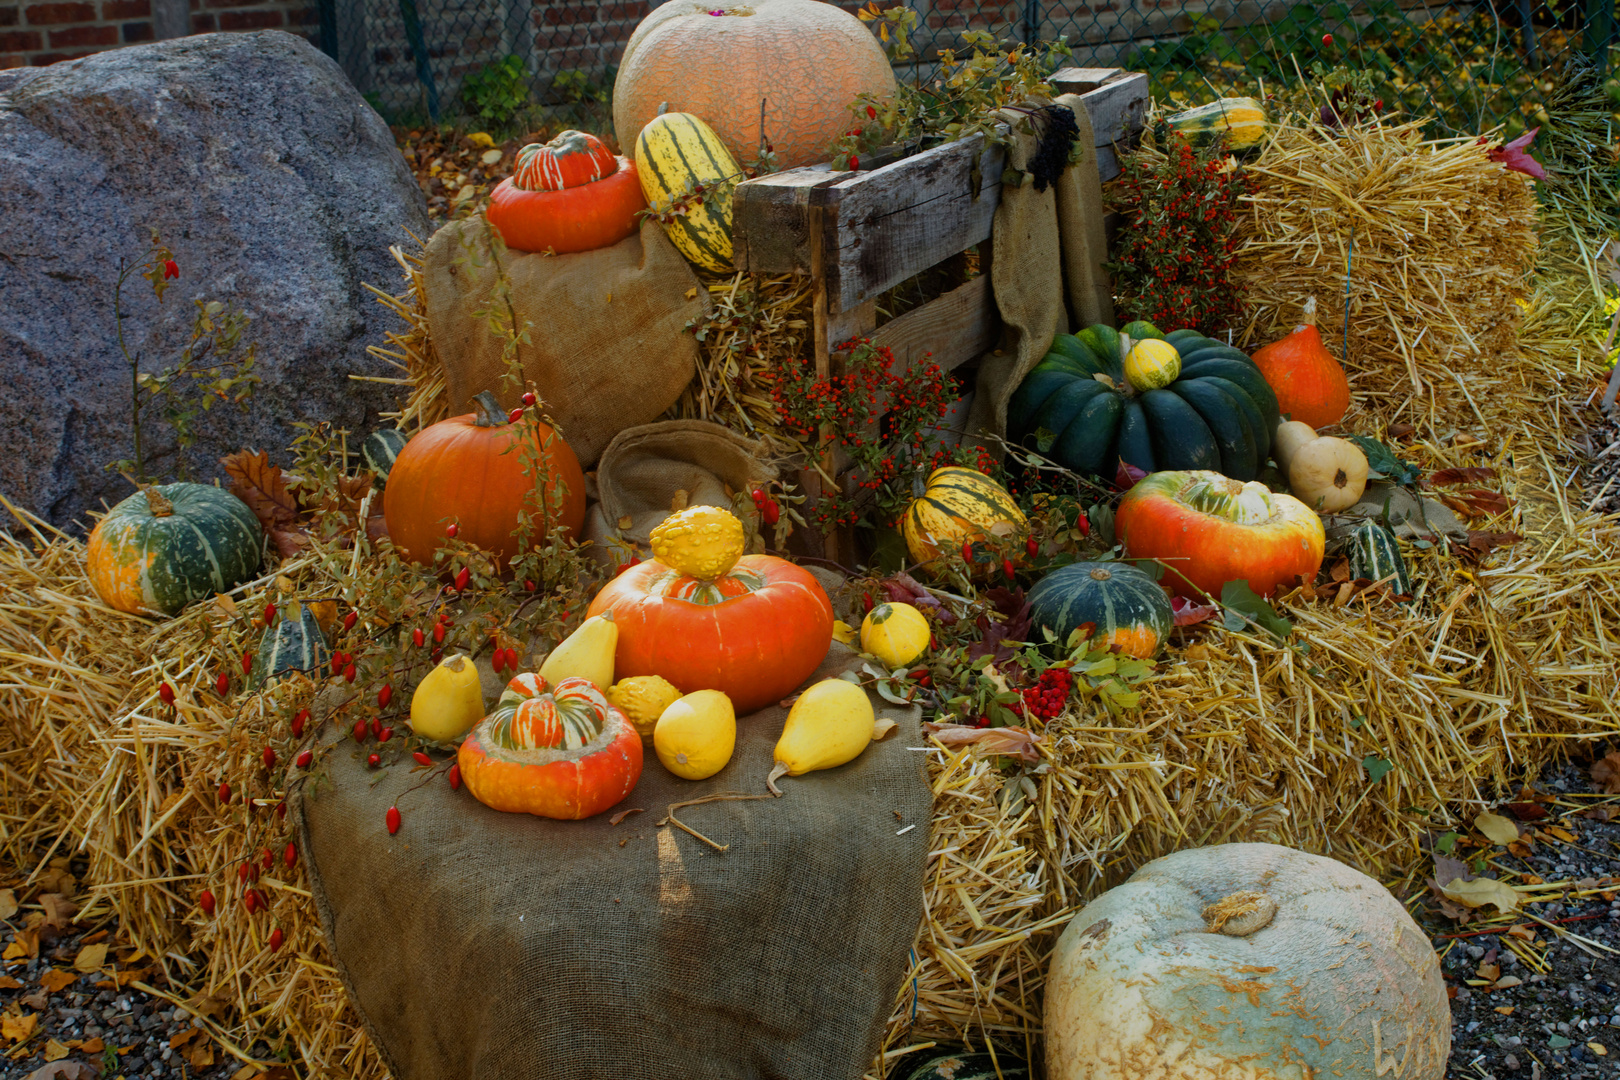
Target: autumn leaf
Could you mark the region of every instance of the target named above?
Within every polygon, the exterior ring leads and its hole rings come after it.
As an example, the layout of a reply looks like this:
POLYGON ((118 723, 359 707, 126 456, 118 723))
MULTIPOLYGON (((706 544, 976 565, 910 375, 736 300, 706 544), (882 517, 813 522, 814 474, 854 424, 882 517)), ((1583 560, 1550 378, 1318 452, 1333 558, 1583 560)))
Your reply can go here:
POLYGON ((1450 486, 1466 483, 1479 483, 1497 480, 1497 470, 1491 467, 1462 467, 1437 470, 1428 477, 1424 484, 1425 487, 1450 486))
POLYGON ((97 971, 105 964, 108 948, 105 942, 84 946, 79 951, 74 961, 74 966, 77 971, 84 973, 97 971))
POLYGON ((1478 908, 1488 904, 1495 907, 1502 913, 1511 913, 1517 909, 1521 901, 1520 895, 1502 881, 1486 877, 1480 877, 1470 880, 1454 879, 1442 887, 1443 895, 1470 908, 1478 908))
POLYGON ((1523 135, 1501 146, 1490 149, 1487 153, 1489 159, 1503 164, 1507 168, 1530 176, 1538 180, 1546 180, 1548 175, 1542 165, 1527 153, 1530 145, 1540 130, 1539 126, 1531 129, 1523 135))
POLYGON ((270 526, 266 530, 281 559, 289 559, 295 557, 309 545, 309 536, 304 530, 295 528, 283 528, 270 526))
POLYGON ((1496 814, 1486 812, 1478 815, 1474 821, 1475 828, 1495 844, 1504 845, 1518 841, 1519 833, 1517 825, 1509 819, 1496 814))
POLYGON ((40 977, 40 984, 51 994, 57 993, 77 980, 78 975, 60 969, 52 968, 40 977))
POLYGON ((946 746, 975 745, 977 749, 991 755, 1016 755, 1031 764, 1040 760, 1036 745, 1042 741, 1041 737, 1021 727, 980 728, 963 725, 925 723, 923 727, 924 732, 946 746))
POLYGON ((77 904, 58 893, 46 893, 39 896, 38 900, 45 913, 44 924, 60 929, 66 929, 72 922, 78 910, 77 904))
POLYGON ((1611 751, 1591 766, 1590 773, 1593 784, 1601 786, 1605 794, 1620 794, 1620 751, 1611 751))
POLYGON ((14 1042, 25 1042, 30 1039, 39 1021, 39 1015, 31 1013, 14 1016, 7 1015, 0 1018, 0 1035, 14 1042))
POLYGON ((268 453, 242 450, 221 459, 221 463, 231 480, 231 492, 248 505, 267 532, 278 526, 288 526, 297 521, 300 515, 300 506, 295 496, 289 491, 280 468, 270 463, 268 453))
POLYGON ((9 919, 17 912, 18 908, 15 892, 12 888, 0 889, 0 920, 9 919))
POLYGON ((1171 602, 1174 626, 1188 626, 1203 622, 1213 618, 1219 613, 1218 605, 1201 603, 1181 597, 1174 597, 1171 602))

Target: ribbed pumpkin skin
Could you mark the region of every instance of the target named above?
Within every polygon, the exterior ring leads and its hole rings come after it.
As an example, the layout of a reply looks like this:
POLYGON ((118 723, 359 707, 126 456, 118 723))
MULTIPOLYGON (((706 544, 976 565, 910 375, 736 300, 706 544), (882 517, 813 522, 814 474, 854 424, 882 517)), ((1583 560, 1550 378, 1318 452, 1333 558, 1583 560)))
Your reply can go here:
POLYGON ((784 169, 826 161, 831 143, 852 126, 850 107, 861 92, 887 99, 896 89, 891 65, 872 33, 854 16, 820 0, 759 0, 734 8, 739 14, 710 15, 710 11, 733 10, 691 0, 673 0, 654 9, 635 31, 624 53, 614 87, 612 114, 620 147, 630 147, 666 101, 670 112, 690 112, 710 124, 736 161, 754 161, 759 149, 762 100, 766 133, 784 169))
POLYGON ((275 625, 266 629, 254 665, 253 681, 257 684, 290 671, 314 672, 326 664, 330 656, 325 636, 311 607, 297 602, 284 606, 275 625))
POLYGON ((595 136, 575 130, 565 130, 547 143, 525 145, 517 154, 513 178, 515 187, 529 191, 559 191, 596 182, 614 174, 619 168, 619 161, 595 136))
MULTIPOLYGON (((694 190, 699 183, 707 187, 735 183, 740 176, 740 168, 710 127, 697 117, 687 113, 667 113, 648 122, 634 144, 641 186, 647 205, 661 212, 670 206, 672 199, 694 190)), ((733 261, 732 204, 728 191, 713 205, 695 205, 663 227, 676 247, 690 262, 719 273, 730 269, 733 261)))
POLYGON ((1326 348, 1315 325, 1306 324, 1298 327, 1285 338, 1263 347, 1254 353, 1253 361, 1275 391, 1280 411, 1318 430, 1338 424, 1348 409, 1350 398, 1347 376, 1339 363, 1326 348))
POLYGON ((1391 591, 1400 596, 1409 596, 1412 591, 1411 579, 1396 538, 1388 528, 1370 519, 1363 519, 1351 534, 1348 553, 1349 568, 1352 579, 1364 579, 1376 582, 1386 581, 1391 591))
POLYGON ((1167 121, 1170 127, 1182 132, 1192 146, 1201 147, 1213 144, 1220 135, 1226 135, 1226 149, 1234 151, 1245 150, 1261 144, 1266 134, 1267 118, 1261 102, 1251 98, 1225 98, 1170 116, 1167 121))
POLYGON ((1113 479, 1120 459, 1148 473, 1164 470, 1216 470, 1237 480, 1253 480, 1269 454, 1271 434, 1279 423, 1277 399, 1259 368, 1240 350, 1204 336, 1177 334, 1175 341, 1140 341, 1156 352, 1172 347, 1179 356, 1179 373, 1164 389, 1129 386, 1121 353, 1122 332, 1096 325, 1073 335, 1060 335, 1009 400, 1007 422, 1009 436, 1037 449, 1055 462, 1077 472, 1113 479))
POLYGON ((1056 636, 1055 649, 1064 649, 1073 630, 1091 626, 1089 639, 1093 647, 1112 648, 1135 658, 1150 658, 1158 654, 1174 625, 1173 610, 1162 588, 1148 574, 1132 564, 1116 563, 1076 563, 1060 568, 1039 581, 1028 594, 1033 632, 1049 628, 1056 636))
POLYGON ((740 717, 790 695, 819 666, 831 644, 834 618, 831 602, 815 578, 797 565, 769 555, 742 556, 730 573, 709 584, 683 575, 653 560, 624 570, 598 593, 589 607, 588 617, 611 610, 619 631, 614 670, 618 678, 658 674, 686 695, 705 688, 722 691, 731 699, 740 717))
MULTIPOLYGON (((447 524, 457 522, 460 538, 509 560, 518 554, 515 532, 521 510, 538 511, 532 479, 524 474, 523 454, 516 447, 518 426, 504 422, 480 428, 473 413, 436 423, 413 437, 396 459, 384 493, 384 514, 393 543, 413 562, 431 564, 434 552, 444 543, 447 524)), ((551 438, 542 460, 546 474, 545 489, 548 500, 562 484, 567 490, 559 516, 560 526, 576 536, 584 523, 585 503, 584 478, 576 456, 559 435, 542 423, 537 434, 542 444, 551 438)))
POLYGON ((502 721, 502 713, 492 714, 473 728, 458 750, 457 759, 463 781, 476 799, 495 810, 521 812, 561 820, 578 820, 601 813, 631 794, 643 770, 642 738, 622 712, 609 706, 600 731, 584 746, 573 750, 554 747, 519 748, 505 743, 493 731, 502 721))
POLYGON ((599 181, 561 190, 522 190, 511 176, 501 181, 491 194, 487 215, 492 226, 498 230, 508 248, 523 252, 574 253, 612 246, 638 231, 637 214, 647 206, 633 162, 619 157, 617 171, 599 181))
POLYGON ((1203 593, 1218 599, 1226 582, 1244 579, 1255 593, 1266 597, 1298 576, 1314 578, 1323 562, 1325 543, 1324 527, 1315 512, 1287 494, 1271 493, 1257 482, 1240 484, 1215 472, 1161 472, 1142 479, 1126 494, 1116 512, 1115 528, 1128 559, 1155 559, 1166 567, 1164 582, 1179 596, 1197 597, 1203 593))
POLYGON ((172 516, 156 517, 145 493, 140 491, 117 504, 92 531, 87 550, 87 573, 96 592, 109 606, 124 612, 175 614, 191 601, 226 591, 249 579, 261 564, 263 529, 248 506, 232 494, 207 484, 175 483, 154 488, 173 508, 172 516))
POLYGON ((901 531, 912 559, 919 564, 926 564, 939 558, 943 550, 958 551, 965 542, 984 540, 997 523, 1006 523, 1019 530, 1026 525, 1026 519, 1006 490, 984 474, 964 467, 951 466, 937 469, 928 477, 924 494, 912 503, 901 523, 901 531))

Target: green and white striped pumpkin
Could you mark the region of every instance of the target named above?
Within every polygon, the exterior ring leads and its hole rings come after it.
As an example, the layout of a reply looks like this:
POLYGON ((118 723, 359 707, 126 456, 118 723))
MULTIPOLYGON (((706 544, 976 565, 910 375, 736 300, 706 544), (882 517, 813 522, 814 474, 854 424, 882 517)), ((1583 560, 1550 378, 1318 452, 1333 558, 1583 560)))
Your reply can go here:
POLYGON ((368 435, 361 445, 362 458, 373 472, 379 482, 385 483, 398 455, 404 448, 408 440, 406 434, 398 428, 381 428, 368 435))
POLYGON ((297 602, 291 602, 281 609, 275 625, 266 628, 254 666, 252 682, 257 685, 290 671, 314 672, 328 662, 330 655, 324 634, 311 607, 297 602))
POLYGON ((160 613, 172 616, 193 600, 224 592, 251 578, 262 562, 263 529, 250 509, 237 497, 214 486, 194 483, 176 483, 143 489, 113 507, 92 532, 87 549, 87 573, 101 600, 117 610, 140 614, 160 613))
POLYGON ((1093 648, 1113 648, 1132 657, 1150 658, 1159 653, 1174 624, 1173 610, 1164 591, 1152 577, 1133 564, 1120 562, 1086 563, 1063 566, 1038 582, 1029 593, 1032 633, 1047 629, 1055 636, 1054 648, 1064 650, 1072 633, 1078 629, 1085 632, 1093 648))
POLYGON ((1350 535, 1348 551, 1349 568, 1352 579, 1365 579, 1375 582, 1386 581, 1391 591, 1398 596, 1410 596, 1412 591, 1411 579, 1395 536, 1388 528, 1371 519, 1363 519, 1350 535))
POLYGON ((1028 1066, 1021 1060, 1004 1051, 1000 1051, 993 1057, 988 1051, 972 1052, 961 1051, 947 1054, 934 1053, 907 1075, 905 1080, 999 1080, 1029 1080, 1028 1066))

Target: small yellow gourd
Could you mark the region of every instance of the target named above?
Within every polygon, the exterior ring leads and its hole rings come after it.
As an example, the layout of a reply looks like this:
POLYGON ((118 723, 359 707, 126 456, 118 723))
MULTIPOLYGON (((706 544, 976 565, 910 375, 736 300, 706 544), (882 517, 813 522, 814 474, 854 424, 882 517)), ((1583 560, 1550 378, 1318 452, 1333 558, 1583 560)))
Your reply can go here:
POLYGON ((1174 345, 1164 340, 1148 338, 1139 341, 1132 345, 1124 360, 1123 369, 1126 381, 1136 390, 1143 390, 1163 388, 1176 380, 1181 372, 1180 354, 1174 345))
POLYGON ((726 574, 743 554, 746 544, 740 519, 720 506, 695 505, 673 514, 652 530, 650 540, 654 558, 659 562, 683 574, 705 581, 712 581, 726 574))
POLYGON ((477 669, 473 662, 463 655, 456 654, 443 659, 418 685, 412 697, 409 723, 415 733, 425 738, 446 742, 461 737, 484 717, 484 701, 477 669))
POLYGON ((837 767, 854 759, 866 748, 874 734, 875 714, 866 690, 846 680, 834 678, 821 681, 804 692, 792 707, 774 752, 775 764, 767 779, 767 787, 773 795, 781 796, 774 780, 784 775, 799 776, 809 772, 837 767))
POLYGON ((728 763, 736 745, 736 719, 733 704, 723 692, 716 690, 700 690, 679 699, 668 706, 658 718, 653 735, 654 749, 661 763, 672 773, 685 779, 700 780, 715 775, 728 763))
POLYGON ((614 623, 611 610, 587 619, 552 651, 541 665, 538 673, 552 687, 569 677, 583 677, 604 692, 613 684, 614 659, 618 638, 618 626, 614 623))
POLYGON ((661 713, 682 696, 678 689, 659 675, 629 677, 616 683, 606 692, 608 701, 623 712, 646 741, 653 737, 655 726, 661 713))
POLYGON ((860 632, 861 650, 876 657, 891 669, 904 667, 912 663, 926 651, 932 633, 926 619, 916 607, 903 603, 885 603, 876 606, 864 619, 860 632))
POLYGON ((1354 505, 1363 496, 1369 475, 1369 463, 1363 451, 1353 443, 1335 436, 1317 437, 1296 450, 1287 468, 1291 490, 1295 497, 1319 513, 1335 513, 1354 505))
POLYGON ((1302 421, 1290 420, 1279 425, 1272 441, 1272 455, 1280 469, 1286 474, 1294 455, 1300 448, 1317 438, 1316 430, 1302 421))

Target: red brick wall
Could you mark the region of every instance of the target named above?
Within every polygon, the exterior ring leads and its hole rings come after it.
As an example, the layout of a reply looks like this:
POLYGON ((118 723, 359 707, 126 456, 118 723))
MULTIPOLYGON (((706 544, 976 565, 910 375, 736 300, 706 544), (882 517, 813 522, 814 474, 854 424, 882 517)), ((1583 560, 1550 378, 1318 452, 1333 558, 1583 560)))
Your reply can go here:
MULTIPOLYGON (((129 44, 154 40, 150 0, 0 0, 0 68, 46 65, 129 44)), ((190 0, 192 33, 277 28, 301 34, 318 45, 318 14, 312 0, 190 0)))

